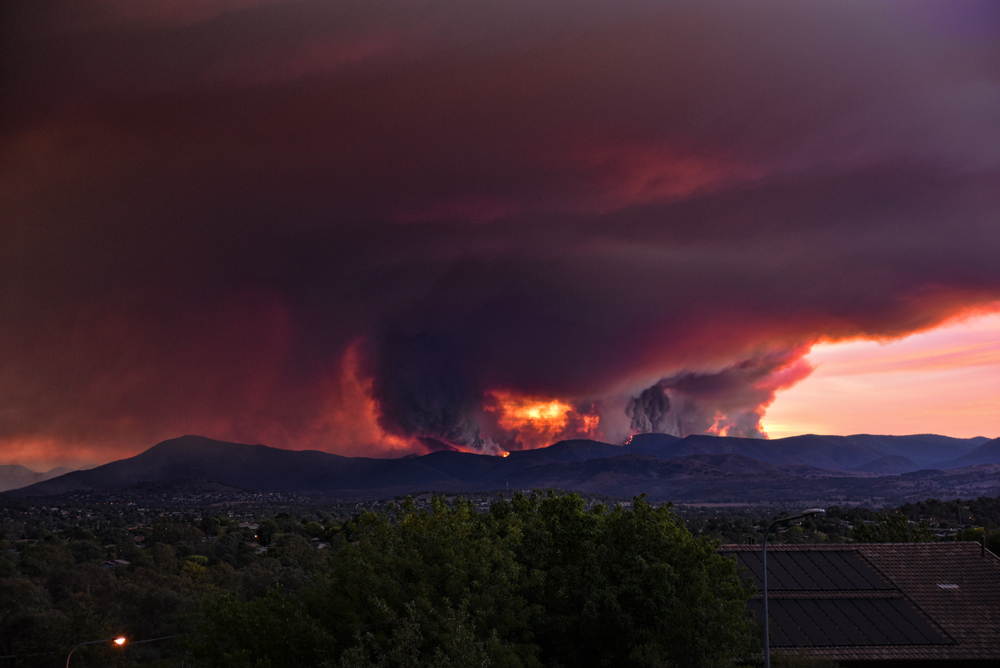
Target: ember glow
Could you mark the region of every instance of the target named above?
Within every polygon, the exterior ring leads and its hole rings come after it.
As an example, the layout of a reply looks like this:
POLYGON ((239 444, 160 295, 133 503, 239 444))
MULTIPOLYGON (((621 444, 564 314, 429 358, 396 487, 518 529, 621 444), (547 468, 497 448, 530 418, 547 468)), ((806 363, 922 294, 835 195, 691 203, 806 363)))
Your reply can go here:
POLYGON ((539 447, 567 438, 594 438, 600 436, 600 416, 593 412, 581 412, 568 403, 555 399, 542 399, 520 396, 506 392, 492 392, 485 408, 492 415, 510 446, 518 449, 539 447))

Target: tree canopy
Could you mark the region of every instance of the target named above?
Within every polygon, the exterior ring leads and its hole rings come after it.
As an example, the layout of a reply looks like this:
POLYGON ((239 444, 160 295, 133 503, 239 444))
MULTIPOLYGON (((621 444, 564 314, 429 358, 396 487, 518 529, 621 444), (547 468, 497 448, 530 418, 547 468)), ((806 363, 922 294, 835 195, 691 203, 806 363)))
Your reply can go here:
POLYGON ((597 506, 587 511, 579 495, 535 495, 497 501, 486 513, 477 512, 469 502, 435 499, 429 511, 418 511, 409 501, 382 513, 363 514, 345 527, 350 542, 332 554, 308 586, 287 594, 275 589, 263 598, 245 602, 230 593, 205 607, 206 622, 197 644, 198 653, 218 666, 243 651, 239 664, 266 667, 301 665, 401 666, 714 666, 754 652, 759 634, 746 608, 751 586, 739 577, 735 561, 717 554, 713 541, 693 537, 669 507, 654 507, 637 497, 631 509, 597 506))

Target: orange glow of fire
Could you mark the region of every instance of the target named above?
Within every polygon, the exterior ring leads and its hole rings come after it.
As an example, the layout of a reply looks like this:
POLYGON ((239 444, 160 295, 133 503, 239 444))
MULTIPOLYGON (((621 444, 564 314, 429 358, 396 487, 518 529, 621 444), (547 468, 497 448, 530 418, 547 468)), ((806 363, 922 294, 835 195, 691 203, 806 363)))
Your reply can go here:
POLYGON ((600 417, 596 414, 580 413, 571 405, 558 399, 521 396, 506 392, 492 392, 494 403, 485 407, 495 414, 498 426, 509 431, 517 431, 517 439, 526 448, 543 447, 562 439, 573 437, 591 437, 598 433, 600 417))
POLYGON ((729 425, 723 425, 722 423, 727 417, 718 411, 714 417, 713 425, 706 432, 715 436, 724 437, 728 435, 729 425))
POLYGON ((598 433, 600 420, 600 416, 595 414, 585 414, 581 416, 584 428, 583 431, 589 436, 593 436, 598 433))
POLYGON ((567 421, 567 414, 573 410, 571 406, 557 400, 539 401, 531 398, 519 397, 504 393, 493 393, 498 402, 498 424, 505 429, 530 429, 538 431, 547 431, 558 432, 565 428, 567 421))

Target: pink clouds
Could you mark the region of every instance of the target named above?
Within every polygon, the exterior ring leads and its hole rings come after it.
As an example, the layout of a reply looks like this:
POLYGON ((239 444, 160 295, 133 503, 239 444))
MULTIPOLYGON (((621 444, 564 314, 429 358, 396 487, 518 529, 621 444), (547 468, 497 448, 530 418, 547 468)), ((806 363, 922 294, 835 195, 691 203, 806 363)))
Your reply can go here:
POLYGON ((996 382, 1000 372, 1000 316, 989 315, 947 324, 900 340, 883 343, 857 341, 817 346, 807 358, 817 369, 812 376, 799 385, 780 394, 764 421, 773 437, 803 433, 946 433, 961 437, 994 436, 1000 432, 1000 387, 996 382))

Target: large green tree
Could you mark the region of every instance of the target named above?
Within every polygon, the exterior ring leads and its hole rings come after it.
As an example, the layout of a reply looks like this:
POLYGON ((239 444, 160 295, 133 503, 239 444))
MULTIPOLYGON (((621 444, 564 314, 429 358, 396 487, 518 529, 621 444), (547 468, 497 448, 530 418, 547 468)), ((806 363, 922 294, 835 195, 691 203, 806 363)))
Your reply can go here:
POLYGON ((653 507, 638 497, 631 508, 586 508, 581 497, 533 494, 495 503, 485 514, 468 502, 435 499, 429 509, 419 511, 410 501, 380 514, 363 514, 345 527, 349 541, 314 572, 311 583, 295 592, 272 591, 265 599, 241 600, 231 594, 208 605, 197 651, 213 665, 224 665, 238 651, 246 666, 339 665, 345 668, 484 666, 517 668, 531 666, 650 666, 703 667, 721 665, 754 652, 759 635, 745 605, 751 591, 738 574, 735 561, 717 554, 715 542, 693 537, 669 507, 653 507))
POLYGON ((510 503, 495 504, 490 515, 521 535, 516 543, 517 560, 526 568, 524 595, 530 604, 543 608, 536 627, 536 638, 546 664, 569 666, 709 666, 728 663, 732 658, 753 653, 758 635, 746 609, 746 601, 752 592, 738 574, 735 561, 717 555, 715 542, 694 538, 668 506, 652 507, 640 496, 629 510, 620 506, 609 511, 602 505, 585 512, 583 500, 576 495, 540 497, 536 494, 529 497, 518 496, 510 503))

